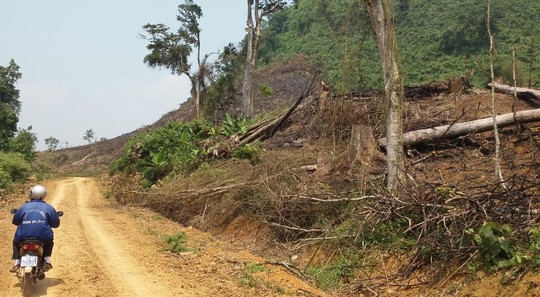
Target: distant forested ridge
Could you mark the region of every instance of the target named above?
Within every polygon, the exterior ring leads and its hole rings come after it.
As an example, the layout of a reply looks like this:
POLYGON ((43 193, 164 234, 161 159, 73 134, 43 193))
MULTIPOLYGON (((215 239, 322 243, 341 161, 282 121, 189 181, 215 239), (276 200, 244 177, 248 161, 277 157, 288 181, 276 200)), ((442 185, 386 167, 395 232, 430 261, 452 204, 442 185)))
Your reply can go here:
MULTIPOLYGON (((286 60, 297 54, 306 54, 314 65, 321 65, 324 76, 339 90, 344 92, 356 90, 378 89, 382 87, 382 80, 377 49, 370 30, 368 18, 362 0, 300 0, 272 16, 263 32, 260 57, 262 65, 278 60, 286 60)), ((450 78, 467 77, 475 86, 484 86, 488 79, 488 57, 489 39, 486 26, 487 0, 396 0, 396 17, 402 67, 407 86, 450 78)), ((495 69, 499 79, 511 83, 512 47, 515 46, 517 59, 517 79, 520 86, 540 86, 540 14, 540 1, 520 0, 492 0, 492 30, 495 34, 496 58, 495 69)))

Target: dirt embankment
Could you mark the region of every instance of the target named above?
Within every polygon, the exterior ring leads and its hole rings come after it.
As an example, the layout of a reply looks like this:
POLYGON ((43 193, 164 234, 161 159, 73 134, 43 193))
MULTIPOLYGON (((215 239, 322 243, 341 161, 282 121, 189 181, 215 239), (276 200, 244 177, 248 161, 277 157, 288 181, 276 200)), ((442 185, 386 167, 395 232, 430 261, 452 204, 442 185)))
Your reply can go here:
MULTIPOLYGON (((54 269, 49 272, 45 280, 39 282, 34 288, 34 296, 217 296, 326 296, 324 294, 277 266, 266 264, 264 259, 254 256, 246 251, 239 250, 227 243, 216 240, 210 235, 191 228, 185 228, 155 213, 139 208, 125 208, 112 204, 103 197, 95 180, 90 178, 70 178, 46 183, 49 193, 46 200, 57 209, 65 212, 60 226, 55 232, 55 246, 53 254, 54 269), (162 239, 167 235, 174 235, 185 232, 187 252, 177 254, 169 252, 162 239)), ((0 272, 0 291, 2 296, 17 296, 21 294, 18 279, 7 271, 13 263, 10 259, 12 235, 16 228, 11 223, 10 207, 19 207, 24 200, 23 196, 16 201, 4 201, 0 214, 0 251, 3 255, 0 272)))

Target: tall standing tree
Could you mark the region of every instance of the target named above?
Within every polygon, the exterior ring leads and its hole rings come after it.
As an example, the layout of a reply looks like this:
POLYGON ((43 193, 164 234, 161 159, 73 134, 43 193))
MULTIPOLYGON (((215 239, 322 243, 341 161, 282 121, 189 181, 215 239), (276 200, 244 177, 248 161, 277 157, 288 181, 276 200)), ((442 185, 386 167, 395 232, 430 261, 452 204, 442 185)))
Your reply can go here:
POLYGON ((147 24, 142 27, 148 34, 140 36, 150 42, 146 47, 151 52, 145 56, 143 61, 152 68, 163 67, 170 70, 172 74, 180 75, 184 74, 189 78, 192 85, 191 92, 191 97, 195 102, 197 118, 200 118, 201 103, 204 97, 204 63, 206 59, 201 60, 201 55, 200 48, 201 42, 200 37, 201 29, 198 21, 203 15, 201 7, 193 2, 193 0, 186 0, 184 4, 179 4, 177 19, 181 24, 180 28, 176 32, 172 32, 169 27, 163 24, 147 24), (188 60, 194 48, 196 49, 198 68, 194 73, 188 60))
POLYGON ((93 130, 91 129, 87 129, 89 130, 86 130, 83 136, 83 139, 87 141, 88 141, 89 145, 94 140, 95 134, 93 130))
POLYGON ((21 104, 19 100, 20 93, 16 86, 17 81, 21 78, 20 68, 13 59, 11 59, 9 65, 5 67, 0 65, 0 150, 6 151, 9 147, 9 140, 14 137, 17 130, 18 117, 20 110, 21 104))
POLYGON ((48 149, 49 152, 53 151, 57 149, 60 142, 57 138, 51 136, 51 137, 45 139, 45 144, 47 145, 48 149))
POLYGON ((263 20, 278 9, 283 7, 286 3, 280 0, 247 0, 247 15, 246 26, 247 24, 246 55, 245 70, 242 94, 242 100, 243 106, 242 113, 244 117, 251 118, 254 114, 254 100, 253 77, 257 61, 263 20))
POLYGON ((371 27, 374 34, 379 51, 383 74, 385 95, 386 129, 386 133, 387 145, 386 143, 388 172, 387 189, 392 193, 397 194, 402 186, 406 178, 405 169, 405 162, 403 144, 403 121, 402 114, 404 91, 404 85, 399 66, 395 24, 395 12, 393 0, 364 0, 370 19, 371 27))

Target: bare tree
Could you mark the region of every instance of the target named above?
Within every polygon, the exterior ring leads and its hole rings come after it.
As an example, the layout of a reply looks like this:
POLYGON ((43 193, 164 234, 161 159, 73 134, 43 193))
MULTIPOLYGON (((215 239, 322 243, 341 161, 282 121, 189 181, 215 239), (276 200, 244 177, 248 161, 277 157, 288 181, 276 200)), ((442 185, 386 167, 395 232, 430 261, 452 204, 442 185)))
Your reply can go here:
POLYGON ((380 55, 380 60, 382 67, 384 80, 385 100, 386 122, 386 143, 388 172, 387 189, 396 195, 405 180, 405 164, 403 144, 403 121, 402 114, 404 91, 403 79, 400 74, 398 58, 398 50, 395 29, 395 17, 394 4, 392 0, 364 0, 370 18, 372 30, 375 36, 380 55))
POLYGON ((247 47, 244 79, 242 93, 242 98, 243 106, 242 113, 244 117, 251 118, 254 114, 253 74, 255 70, 258 53, 263 19, 283 6, 282 0, 247 0, 247 15, 246 26, 247 36, 246 47, 247 47))
MULTIPOLYGON (((495 142, 495 154, 494 158, 495 166, 495 173, 497 178, 503 183, 503 178, 500 165, 500 140, 499 136, 497 123, 496 119, 497 113, 496 114, 495 95, 495 87, 494 85, 495 79, 493 62, 494 58, 494 38, 492 33, 490 24, 491 20, 491 0, 487 0, 487 29, 489 37, 489 41, 490 45, 489 50, 489 58, 491 81, 491 102, 492 108, 493 126, 495 142)), ((504 186, 504 182, 502 185, 504 186)))

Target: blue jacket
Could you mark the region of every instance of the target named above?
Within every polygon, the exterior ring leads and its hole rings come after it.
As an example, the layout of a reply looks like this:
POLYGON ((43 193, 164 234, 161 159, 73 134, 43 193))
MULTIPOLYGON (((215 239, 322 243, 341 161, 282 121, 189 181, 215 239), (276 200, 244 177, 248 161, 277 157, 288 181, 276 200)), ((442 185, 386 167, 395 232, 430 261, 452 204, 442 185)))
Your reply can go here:
POLYGON ((22 241, 29 238, 36 238, 45 243, 53 241, 54 237, 52 229, 59 227, 60 223, 59 217, 54 208, 40 199, 34 199, 23 204, 14 215, 12 222, 13 224, 18 226, 14 238, 15 241, 22 241))

